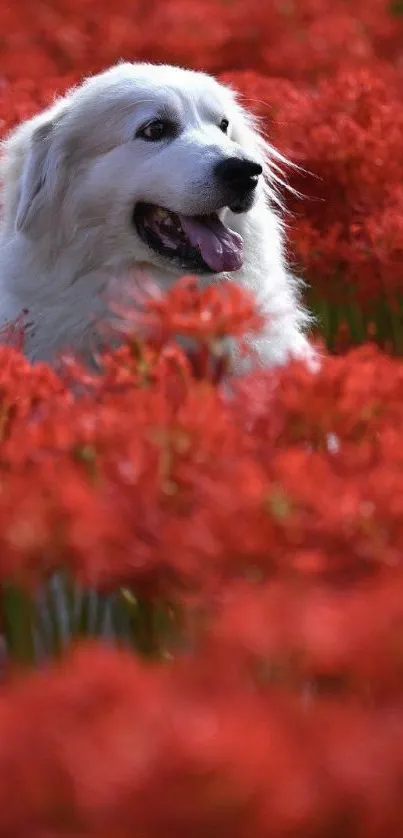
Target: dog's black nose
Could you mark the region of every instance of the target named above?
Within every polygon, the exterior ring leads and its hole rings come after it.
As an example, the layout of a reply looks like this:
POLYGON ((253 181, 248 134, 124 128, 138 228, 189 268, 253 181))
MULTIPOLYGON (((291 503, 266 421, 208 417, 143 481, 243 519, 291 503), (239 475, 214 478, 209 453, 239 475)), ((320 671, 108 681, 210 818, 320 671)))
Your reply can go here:
POLYGON ((220 161, 215 168, 215 173, 222 185, 233 192, 236 196, 241 197, 253 190, 257 185, 259 176, 262 174, 262 166, 254 161, 233 157, 220 161))

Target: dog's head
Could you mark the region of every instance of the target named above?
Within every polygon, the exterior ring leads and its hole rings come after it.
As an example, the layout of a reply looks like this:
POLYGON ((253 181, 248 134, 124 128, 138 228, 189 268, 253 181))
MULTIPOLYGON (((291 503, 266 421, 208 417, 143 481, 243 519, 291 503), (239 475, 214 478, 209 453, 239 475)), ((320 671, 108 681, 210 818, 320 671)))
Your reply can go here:
POLYGON ((242 237, 230 229, 232 214, 248 213, 264 190, 265 145, 233 92, 207 75, 168 66, 124 63, 88 80, 42 114, 17 129, 4 144, 4 209, 6 226, 37 242, 44 238, 50 243, 58 241, 57 249, 81 248, 86 260, 118 271, 142 262, 179 272, 215 273, 238 270, 242 264, 242 237))

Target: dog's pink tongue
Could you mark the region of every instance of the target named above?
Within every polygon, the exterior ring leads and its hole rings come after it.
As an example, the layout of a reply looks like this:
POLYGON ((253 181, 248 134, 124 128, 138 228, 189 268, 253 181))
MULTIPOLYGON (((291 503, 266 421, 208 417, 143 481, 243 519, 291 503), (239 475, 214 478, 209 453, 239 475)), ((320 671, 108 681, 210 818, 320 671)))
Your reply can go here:
POLYGON ((199 248, 204 261, 214 272, 231 271, 239 270, 243 263, 243 240, 241 236, 228 228, 215 216, 207 216, 202 219, 180 215, 180 219, 182 227, 192 245, 199 248))

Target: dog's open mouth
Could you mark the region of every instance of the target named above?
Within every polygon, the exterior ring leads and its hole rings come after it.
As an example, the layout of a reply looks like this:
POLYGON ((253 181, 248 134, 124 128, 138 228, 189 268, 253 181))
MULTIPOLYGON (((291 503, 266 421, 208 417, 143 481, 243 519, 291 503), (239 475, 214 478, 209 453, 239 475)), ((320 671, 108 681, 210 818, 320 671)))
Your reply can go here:
POLYGON ((133 220, 139 235, 150 248, 163 257, 174 260, 184 271, 217 273, 238 270, 243 265, 243 240, 241 236, 224 225, 215 213, 198 216, 185 216, 151 204, 138 203, 134 211, 133 220))

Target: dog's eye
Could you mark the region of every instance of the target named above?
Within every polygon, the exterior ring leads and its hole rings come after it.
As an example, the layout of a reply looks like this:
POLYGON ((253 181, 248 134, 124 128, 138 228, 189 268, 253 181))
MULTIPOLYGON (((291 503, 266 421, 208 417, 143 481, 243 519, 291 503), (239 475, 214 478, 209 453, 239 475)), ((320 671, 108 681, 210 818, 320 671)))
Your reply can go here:
POLYGON ((229 123, 228 119, 224 118, 223 118, 220 123, 220 129, 223 133, 227 133, 229 125, 229 123))
POLYGON ((169 132, 169 124, 161 120, 154 120, 141 128, 136 132, 136 137, 144 139, 150 141, 157 141, 163 139, 169 132))

